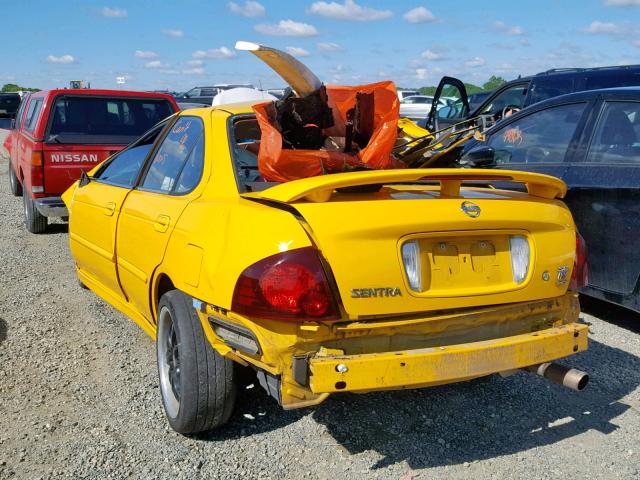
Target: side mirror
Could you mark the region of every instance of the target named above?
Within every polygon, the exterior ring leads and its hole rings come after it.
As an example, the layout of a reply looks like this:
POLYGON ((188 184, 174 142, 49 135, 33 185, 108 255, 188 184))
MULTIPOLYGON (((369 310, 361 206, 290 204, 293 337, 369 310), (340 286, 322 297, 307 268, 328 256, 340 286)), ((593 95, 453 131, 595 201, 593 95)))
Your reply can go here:
POLYGON ((81 187, 82 187, 90 183, 91 179, 85 171, 82 171, 80 177, 78 186, 81 187))
POLYGON ((495 150, 489 146, 481 146, 470 151, 461 158, 459 164, 465 167, 476 168, 486 168, 495 166, 495 150))

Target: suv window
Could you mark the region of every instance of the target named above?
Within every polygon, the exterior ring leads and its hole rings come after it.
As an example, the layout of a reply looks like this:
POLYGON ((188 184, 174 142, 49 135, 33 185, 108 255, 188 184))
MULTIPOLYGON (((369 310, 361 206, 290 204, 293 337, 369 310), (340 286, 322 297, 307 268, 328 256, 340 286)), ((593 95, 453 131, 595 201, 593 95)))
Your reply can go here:
POLYGON ((29 105, 25 122, 24 129, 28 132, 32 132, 35 128, 37 121, 38 115, 42 106, 43 98, 34 98, 29 105))
POLYGON ((536 77, 532 80, 531 87, 531 92, 528 105, 540 102, 547 99, 569 93, 574 91, 574 81, 577 77, 573 74, 557 74, 553 75, 536 77))
POLYGON ((19 106, 21 100, 19 94, 0 94, 0 116, 7 115, 11 116, 15 114, 19 106))
POLYGON ((185 97, 191 98, 193 97, 197 97, 201 96, 201 90, 199 87, 195 87, 188 91, 185 95, 185 97))
POLYGON ((587 162, 604 163, 640 163, 640 102, 606 102, 601 113, 586 159, 587 162))
POLYGON ((487 145, 494 148, 496 164, 517 163, 563 163, 567 151, 587 104, 581 103, 554 106, 547 109, 535 112, 518 119, 491 133, 487 145))
POLYGON ((517 85, 500 92, 479 114, 501 115, 505 107, 512 107, 523 108, 525 99, 527 92, 527 85, 517 85))
POLYGON ((74 143, 93 144, 104 143, 125 144, 134 140, 164 118, 173 113, 172 105, 164 99, 118 97, 74 96, 61 95, 57 98, 52 108, 49 128, 46 141, 53 141, 54 137, 56 143, 74 143))
POLYGON ((621 73, 619 74, 610 72, 604 73, 603 74, 586 77, 585 90, 631 86, 636 86, 640 85, 640 74, 636 73, 621 73))
POLYGON ((166 193, 177 193, 182 194, 192 190, 197 184, 201 175, 204 158, 204 131, 202 122, 198 117, 184 116, 176 121, 156 152, 141 186, 144 189, 166 193))
POLYGON ((117 186, 132 188, 134 185, 144 162, 156 139, 165 127, 167 123, 163 123, 154 128, 134 143, 109 159, 94 176, 94 179, 117 186))

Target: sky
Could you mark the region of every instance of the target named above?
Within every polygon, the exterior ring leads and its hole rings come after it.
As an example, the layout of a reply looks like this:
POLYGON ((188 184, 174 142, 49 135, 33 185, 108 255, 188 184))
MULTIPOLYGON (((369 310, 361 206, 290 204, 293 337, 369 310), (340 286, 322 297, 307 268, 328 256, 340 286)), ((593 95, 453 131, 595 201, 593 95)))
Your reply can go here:
POLYGON ((184 91, 194 86, 221 83, 251 83, 262 88, 282 88, 286 84, 251 53, 234 50, 235 41, 246 40, 289 51, 313 70, 324 83, 354 85, 389 79, 404 88, 435 85, 443 75, 455 76, 466 82, 482 85, 493 74, 508 80, 552 68, 640 64, 640 0, 613 0, 459 1, 305 0, 292 1, 132 0, 3 0, 2 5, 3 46, 0 50, 0 84, 11 83, 43 89, 68 86, 69 80, 83 80, 95 88, 117 88, 116 77, 124 77, 127 89, 184 91))

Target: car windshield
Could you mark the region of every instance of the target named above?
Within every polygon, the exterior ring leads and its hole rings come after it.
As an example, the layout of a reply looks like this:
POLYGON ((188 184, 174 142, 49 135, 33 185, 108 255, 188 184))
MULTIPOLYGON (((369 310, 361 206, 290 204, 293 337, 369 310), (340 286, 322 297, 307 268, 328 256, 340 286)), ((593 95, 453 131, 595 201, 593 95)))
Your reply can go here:
POLYGON ((48 133, 46 137, 48 142, 63 143, 106 144, 128 144, 154 125, 174 112, 174 108, 169 101, 149 98, 74 96, 61 95, 57 98, 51 110, 48 133))

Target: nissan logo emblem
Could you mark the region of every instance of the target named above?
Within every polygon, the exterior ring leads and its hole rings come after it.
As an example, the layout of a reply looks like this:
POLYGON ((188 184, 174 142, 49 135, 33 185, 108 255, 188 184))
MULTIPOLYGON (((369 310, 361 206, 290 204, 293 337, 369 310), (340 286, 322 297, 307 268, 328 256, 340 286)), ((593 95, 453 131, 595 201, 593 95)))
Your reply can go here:
POLYGON ((468 216, 472 218, 476 218, 480 215, 481 211, 480 207, 474 203, 469 201, 464 201, 461 205, 461 210, 468 216))

